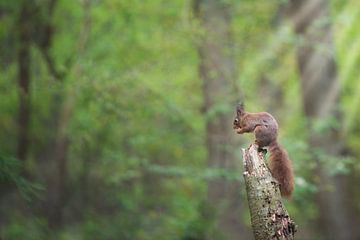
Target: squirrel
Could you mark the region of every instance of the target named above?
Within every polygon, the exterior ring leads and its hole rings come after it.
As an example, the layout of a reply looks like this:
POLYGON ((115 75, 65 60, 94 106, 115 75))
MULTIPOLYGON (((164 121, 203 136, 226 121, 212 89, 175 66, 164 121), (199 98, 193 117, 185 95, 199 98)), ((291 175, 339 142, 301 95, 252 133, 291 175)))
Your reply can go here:
POLYGON ((286 151, 277 141, 278 131, 278 123, 272 115, 266 112, 252 113, 246 112, 243 104, 239 104, 236 109, 236 116, 233 123, 233 127, 239 135, 240 134, 254 132, 256 138, 255 143, 259 146, 259 150, 263 150, 264 147, 269 147, 270 154, 269 161, 269 168, 272 175, 278 182, 280 185, 281 196, 290 198, 294 189, 294 176, 292 166, 292 164, 286 151))

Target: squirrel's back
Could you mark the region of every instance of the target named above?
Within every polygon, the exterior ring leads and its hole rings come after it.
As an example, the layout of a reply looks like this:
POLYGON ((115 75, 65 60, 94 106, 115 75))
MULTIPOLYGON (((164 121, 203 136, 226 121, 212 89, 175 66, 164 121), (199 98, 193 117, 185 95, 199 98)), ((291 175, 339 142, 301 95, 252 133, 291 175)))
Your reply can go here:
POLYGON ((277 130, 278 128, 278 124, 276 120, 270 113, 266 112, 252 113, 249 112, 245 113, 243 117, 246 120, 244 121, 256 123, 256 125, 261 125, 268 126, 277 130))

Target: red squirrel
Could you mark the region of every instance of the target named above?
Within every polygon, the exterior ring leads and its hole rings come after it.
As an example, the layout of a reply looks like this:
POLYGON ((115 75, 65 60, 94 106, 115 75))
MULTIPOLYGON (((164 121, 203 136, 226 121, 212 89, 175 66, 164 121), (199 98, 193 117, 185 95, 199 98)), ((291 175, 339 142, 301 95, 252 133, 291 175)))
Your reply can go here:
POLYGON ((253 113, 245 112, 243 104, 238 104, 236 111, 237 114, 233 123, 233 127, 239 135, 240 134, 254 132, 256 138, 255 142, 261 150, 264 147, 269 147, 270 154, 269 163, 269 168, 274 178, 279 182, 281 195, 285 197, 291 197, 294 187, 294 176, 291 162, 287 153, 277 141, 278 131, 278 123, 272 115, 266 112, 253 113))

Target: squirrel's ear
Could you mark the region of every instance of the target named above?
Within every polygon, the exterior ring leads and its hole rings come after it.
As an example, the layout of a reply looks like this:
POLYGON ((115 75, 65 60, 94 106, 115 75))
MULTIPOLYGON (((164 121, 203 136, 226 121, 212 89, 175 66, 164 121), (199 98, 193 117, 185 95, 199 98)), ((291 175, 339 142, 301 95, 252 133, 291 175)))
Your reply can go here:
POLYGON ((240 116, 244 114, 245 114, 244 105, 242 102, 238 104, 236 108, 237 115, 240 116))

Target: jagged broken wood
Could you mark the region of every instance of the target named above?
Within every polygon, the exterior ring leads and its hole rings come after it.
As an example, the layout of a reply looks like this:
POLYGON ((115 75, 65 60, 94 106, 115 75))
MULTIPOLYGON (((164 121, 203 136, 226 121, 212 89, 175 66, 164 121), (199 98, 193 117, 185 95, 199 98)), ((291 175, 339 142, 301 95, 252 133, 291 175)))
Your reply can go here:
POLYGON ((256 240, 268 240, 273 239, 290 240, 294 239, 294 234, 296 230, 296 226, 290 217, 282 202, 279 187, 277 181, 272 176, 264 160, 264 155, 262 152, 258 152, 258 147, 256 144, 252 144, 248 149, 242 149, 243 153, 244 175, 251 218, 251 222, 255 239, 256 240))

